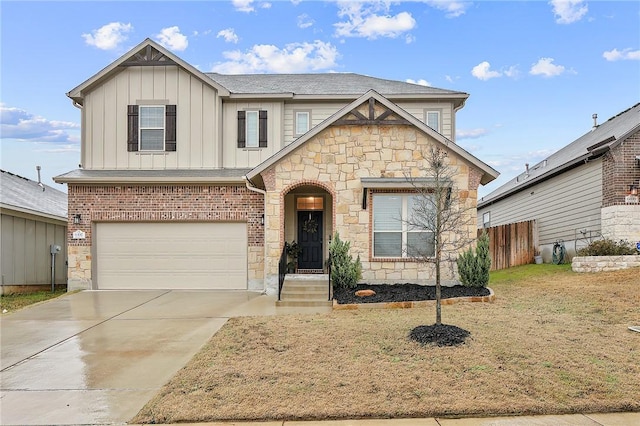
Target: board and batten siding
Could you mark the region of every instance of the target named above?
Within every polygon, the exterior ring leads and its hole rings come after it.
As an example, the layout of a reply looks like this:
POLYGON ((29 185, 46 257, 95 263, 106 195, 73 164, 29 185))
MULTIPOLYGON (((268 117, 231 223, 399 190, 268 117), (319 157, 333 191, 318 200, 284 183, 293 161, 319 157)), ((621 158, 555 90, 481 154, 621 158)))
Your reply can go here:
POLYGON ((602 185, 602 161, 598 159, 583 165, 526 189, 496 203, 478 209, 478 222, 481 227, 483 213, 490 212, 490 226, 498 226, 504 224, 532 220, 536 220, 537 224, 540 245, 551 244, 558 240, 571 241, 576 238, 576 233, 583 230, 598 234, 601 230, 602 185))
POLYGON ((56 244, 61 246, 61 252, 56 255, 55 284, 66 284, 67 274, 66 259, 66 226, 50 222, 42 221, 33 215, 17 216, 2 214, 0 218, 0 226, 2 238, 1 282, 3 286, 34 285, 42 285, 51 284, 51 260, 50 245, 56 244))
POLYGON ((421 121, 425 123, 425 111, 440 111, 441 114, 440 121, 441 128, 439 133, 451 140, 455 142, 454 128, 455 130, 455 117, 452 104, 444 102, 411 102, 405 101, 403 102, 396 102, 397 105, 421 121))
POLYGON ((221 167, 220 128, 216 125, 220 120, 220 101, 217 91, 188 72, 176 66, 163 66, 135 67, 127 68, 85 95, 85 102, 82 112, 83 127, 82 144, 82 164, 84 169, 156 169, 179 168, 189 169, 221 167), (177 108, 177 150, 173 152, 127 152, 127 105, 146 104, 175 104, 177 108))
POLYGON ((263 102, 228 102, 223 105, 222 124, 223 157, 222 167, 229 168, 247 168, 254 167, 261 163, 284 147, 283 138, 283 117, 284 103, 275 101, 265 101, 263 102), (238 134, 238 111, 246 111, 248 110, 258 111, 262 110, 267 111, 267 147, 263 148, 254 147, 238 148, 237 144, 238 134))

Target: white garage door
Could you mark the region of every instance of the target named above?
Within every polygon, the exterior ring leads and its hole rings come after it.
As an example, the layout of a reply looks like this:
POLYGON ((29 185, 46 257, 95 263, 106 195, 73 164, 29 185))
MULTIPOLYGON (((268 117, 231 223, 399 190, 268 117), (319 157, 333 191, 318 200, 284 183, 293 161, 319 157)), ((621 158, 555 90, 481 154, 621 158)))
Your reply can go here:
POLYGON ((97 285, 99 289, 247 289, 247 228, 245 223, 98 223, 96 227, 95 239, 97 256, 97 285))

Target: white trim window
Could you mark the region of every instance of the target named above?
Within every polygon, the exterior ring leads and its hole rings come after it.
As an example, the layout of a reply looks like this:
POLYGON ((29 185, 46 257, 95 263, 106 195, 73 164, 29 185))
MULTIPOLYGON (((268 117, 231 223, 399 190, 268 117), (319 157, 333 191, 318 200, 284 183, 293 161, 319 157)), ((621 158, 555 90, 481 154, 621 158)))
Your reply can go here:
POLYGON ((309 131, 310 127, 310 115, 311 115, 309 111, 295 111, 295 122, 294 126, 295 126, 294 132, 295 136, 300 136, 304 134, 309 131))
POLYGON ((425 123, 434 130, 438 132, 440 132, 440 111, 426 111, 425 114, 425 123))
POLYGON ((165 105, 151 105, 147 106, 139 105, 139 151, 165 151, 165 105))
POLYGON ((427 231, 424 227, 416 226, 417 218, 426 216, 422 210, 431 204, 422 199, 426 195, 397 194, 374 194, 373 199, 373 258, 404 258, 429 257, 435 255, 434 239, 433 232, 427 231))
POLYGON ((485 228, 489 228, 490 226, 491 216, 490 211, 486 211, 488 212, 483 213, 483 227, 485 228))

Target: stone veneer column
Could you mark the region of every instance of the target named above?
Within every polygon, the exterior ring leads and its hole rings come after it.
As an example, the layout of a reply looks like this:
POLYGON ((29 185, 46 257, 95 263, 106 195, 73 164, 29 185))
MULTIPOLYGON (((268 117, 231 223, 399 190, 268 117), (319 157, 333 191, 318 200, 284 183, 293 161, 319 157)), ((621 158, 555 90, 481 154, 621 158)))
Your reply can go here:
POLYGON ((621 240, 626 240, 632 243, 640 241, 640 205, 613 205, 601 208, 601 227, 603 237, 616 241, 621 240))

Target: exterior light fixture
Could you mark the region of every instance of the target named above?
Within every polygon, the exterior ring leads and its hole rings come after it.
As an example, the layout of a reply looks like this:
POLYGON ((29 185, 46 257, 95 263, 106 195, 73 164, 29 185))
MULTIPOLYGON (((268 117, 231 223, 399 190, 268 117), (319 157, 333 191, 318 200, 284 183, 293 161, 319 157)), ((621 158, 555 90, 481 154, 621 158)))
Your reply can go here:
POLYGON ((265 216, 263 213, 261 216, 261 225, 264 226, 265 222, 265 216))
POLYGON ((638 191, 639 189, 638 185, 630 185, 629 188, 628 194, 637 196, 638 195, 638 191))
POLYGON ((75 214, 73 217, 73 223, 76 224, 76 225, 81 223, 81 214, 75 214))

